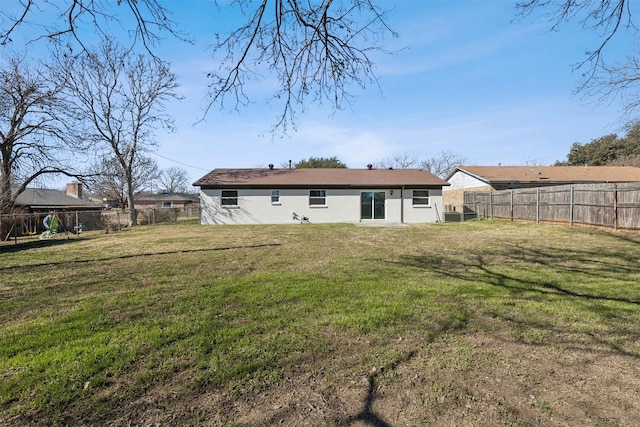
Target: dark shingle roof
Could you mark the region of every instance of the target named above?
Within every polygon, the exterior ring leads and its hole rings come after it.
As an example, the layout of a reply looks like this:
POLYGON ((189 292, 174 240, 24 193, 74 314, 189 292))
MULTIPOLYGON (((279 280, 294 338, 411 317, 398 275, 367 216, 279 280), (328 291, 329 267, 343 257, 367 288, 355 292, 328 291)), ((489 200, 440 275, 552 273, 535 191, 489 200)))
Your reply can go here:
POLYGON ((49 189, 44 189, 28 188, 16 198, 16 205, 26 207, 47 209, 48 208, 71 209, 101 208, 89 200, 80 199, 70 196, 61 191, 49 189))
POLYGON ((231 187, 243 188, 255 187, 359 187, 397 187, 401 186, 416 187, 424 187, 445 186, 450 184, 423 169, 357 169, 335 168, 301 168, 294 169, 215 169, 195 182, 194 186, 214 188, 231 187))

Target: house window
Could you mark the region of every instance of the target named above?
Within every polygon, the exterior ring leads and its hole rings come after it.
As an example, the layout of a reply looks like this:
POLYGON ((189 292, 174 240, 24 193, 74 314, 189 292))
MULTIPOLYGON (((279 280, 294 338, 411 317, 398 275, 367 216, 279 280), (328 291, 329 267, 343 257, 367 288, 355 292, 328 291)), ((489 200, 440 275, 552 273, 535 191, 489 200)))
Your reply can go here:
POLYGON ((309 197, 309 205, 312 206, 325 206, 326 204, 326 190, 310 190, 309 197))
POLYGON ((413 190, 413 203, 412 201, 413 206, 429 206, 429 191, 427 190, 413 190))
POLYGON ((224 206, 238 206, 238 191, 236 190, 223 190, 221 193, 221 205, 224 206))
POLYGON ((162 204, 162 208, 173 208, 173 202, 171 201, 163 201, 162 204))
POLYGON ((271 193, 271 203, 274 204, 279 204, 280 202, 280 194, 279 190, 272 190, 271 193))

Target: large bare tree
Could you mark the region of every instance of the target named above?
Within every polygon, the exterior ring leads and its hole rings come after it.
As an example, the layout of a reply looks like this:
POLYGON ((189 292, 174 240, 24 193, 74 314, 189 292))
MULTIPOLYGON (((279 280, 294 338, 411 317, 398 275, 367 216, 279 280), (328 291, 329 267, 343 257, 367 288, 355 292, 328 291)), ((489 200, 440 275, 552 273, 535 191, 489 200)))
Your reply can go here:
POLYGON ((164 111, 164 103, 171 98, 178 98, 175 92, 178 86, 176 78, 167 65, 156 58, 135 53, 119 46, 109 38, 105 38, 100 47, 94 51, 87 51, 80 56, 58 55, 66 73, 58 77, 65 81, 65 92, 71 101, 69 111, 72 115, 74 128, 78 130, 76 135, 88 143, 100 157, 113 157, 120 168, 120 173, 127 186, 127 206, 130 212, 129 225, 136 225, 136 213, 134 204, 136 165, 146 152, 155 148, 154 133, 159 126, 171 128, 172 120, 164 111))
POLYGON ((67 110, 60 83, 50 76, 49 69, 37 67, 28 63, 21 55, 3 59, 0 66, 0 214, 10 213, 13 209, 17 198, 29 184, 44 176, 63 173, 73 176, 72 154, 73 150, 72 141, 66 138, 66 130, 64 114, 67 110))

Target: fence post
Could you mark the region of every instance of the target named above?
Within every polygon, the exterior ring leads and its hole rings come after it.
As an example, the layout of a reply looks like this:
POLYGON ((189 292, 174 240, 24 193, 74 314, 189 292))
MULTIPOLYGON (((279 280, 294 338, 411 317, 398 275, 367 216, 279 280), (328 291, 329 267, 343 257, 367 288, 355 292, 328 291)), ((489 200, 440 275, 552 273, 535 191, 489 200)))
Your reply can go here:
POLYGON ((510 190, 510 218, 512 222, 514 219, 514 191, 512 190, 510 190))
POLYGON ((615 182, 613 185, 613 204, 614 216, 613 220, 614 224, 614 231, 618 231, 618 209, 617 198, 618 200, 617 193, 617 185, 615 182))
POLYGON ((570 197, 569 218, 569 224, 571 228, 573 226, 574 208, 574 186, 572 183, 570 186, 570 197))
POLYGON ((493 218, 493 196, 492 198, 493 192, 489 192, 489 216, 492 220, 493 218))
POLYGON ((13 216, 14 222, 13 226, 14 238, 14 244, 18 245, 17 226, 17 218, 15 214, 13 216))
POLYGON ((539 218, 539 211, 540 205, 539 207, 540 202, 539 195, 539 187, 537 187, 536 190, 536 223, 539 223, 540 219, 539 218))

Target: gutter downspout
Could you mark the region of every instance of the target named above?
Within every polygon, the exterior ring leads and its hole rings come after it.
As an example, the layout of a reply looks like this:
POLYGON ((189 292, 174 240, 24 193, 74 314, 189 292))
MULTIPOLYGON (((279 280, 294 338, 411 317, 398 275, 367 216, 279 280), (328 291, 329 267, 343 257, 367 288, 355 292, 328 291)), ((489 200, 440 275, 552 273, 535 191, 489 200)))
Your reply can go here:
POLYGON ((400 204, 401 202, 400 210, 400 219, 402 225, 404 222, 404 199, 403 194, 404 190, 404 186, 402 186, 400 190, 400 204))

